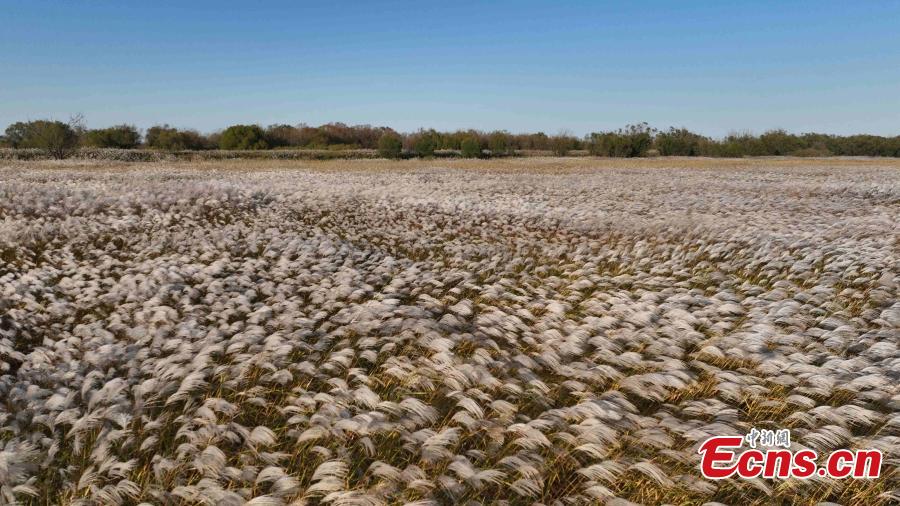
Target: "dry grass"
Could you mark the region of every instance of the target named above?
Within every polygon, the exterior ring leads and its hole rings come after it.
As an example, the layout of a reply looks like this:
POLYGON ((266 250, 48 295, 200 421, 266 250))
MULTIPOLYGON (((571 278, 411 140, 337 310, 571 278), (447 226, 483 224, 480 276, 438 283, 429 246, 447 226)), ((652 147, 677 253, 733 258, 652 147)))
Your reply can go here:
POLYGON ((888 504, 897 500, 900 439, 899 162, 881 159, 657 159, 631 160, 530 158, 501 160, 321 161, 234 160, 186 163, 10 162, 0 168, 0 501, 33 504, 586 504, 599 502, 773 504, 888 504), (705 481, 698 475, 696 447, 709 435, 746 433, 752 427, 791 427, 795 444, 824 450, 874 446, 887 455, 882 478, 874 481, 705 481))
POLYGON ((263 170, 307 170, 333 172, 360 171, 387 171, 391 172, 430 169, 462 169, 497 172, 552 173, 566 173, 602 169, 660 169, 725 170, 739 169, 778 170, 797 168, 819 171, 833 169, 875 168, 900 169, 900 158, 852 157, 831 157, 825 158, 789 157, 721 158, 689 157, 622 158, 583 157, 523 157, 494 159, 430 159, 391 160, 381 159, 319 160, 289 160, 245 159, 151 162, 134 163, 115 161, 81 160, 3 161, 6 167, 28 170, 43 169, 128 170, 140 171, 157 168, 195 170, 235 170, 240 172, 263 170))

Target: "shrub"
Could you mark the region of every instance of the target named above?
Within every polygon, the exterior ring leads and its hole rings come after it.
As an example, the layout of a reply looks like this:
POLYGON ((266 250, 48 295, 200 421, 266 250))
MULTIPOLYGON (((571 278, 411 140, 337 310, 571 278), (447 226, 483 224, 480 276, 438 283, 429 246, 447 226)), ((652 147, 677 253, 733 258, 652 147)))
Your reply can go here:
POLYGON ((653 143, 654 130, 646 122, 638 124, 629 125, 614 132, 591 133, 589 137, 589 150, 592 155, 614 157, 638 157, 645 156, 653 143))
POLYGON ((299 129, 294 126, 283 124, 271 125, 265 130, 265 138, 270 147, 294 147, 302 145, 302 140, 299 129))
POLYGON ((787 133, 785 130, 780 129, 776 130, 771 130, 766 132, 759 137, 759 142, 761 145, 761 150, 764 155, 784 156, 803 148, 801 141, 797 136, 787 133))
MULTIPOLYGON (((380 155, 395 158, 409 151, 421 156, 455 156, 462 150, 467 157, 480 157, 489 149, 492 157, 518 153, 546 154, 548 150, 559 156, 566 156, 573 150, 587 149, 594 156, 624 157, 651 156, 654 149, 662 156, 703 156, 726 157, 761 156, 873 156, 900 157, 900 136, 889 137, 872 135, 841 136, 817 133, 792 134, 782 130, 771 130, 757 136, 749 132, 731 133, 723 138, 713 139, 692 132, 684 128, 670 128, 659 133, 644 122, 613 131, 592 133, 581 139, 563 131, 552 137, 541 132, 530 134, 511 134, 505 131, 484 132, 472 129, 441 132, 431 129, 403 135, 384 127, 329 123, 319 126, 277 124, 263 129, 255 125, 235 125, 220 132, 204 135, 192 130, 182 130, 166 125, 156 125, 147 130, 144 142, 147 147, 173 151, 215 149, 247 151, 274 148, 311 148, 325 150, 350 150, 363 148, 375 151, 383 139, 390 144, 399 139, 399 149, 392 145, 380 155)), ((132 125, 119 125, 103 129, 85 130, 80 124, 80 117, 75 117, 66 124, 53 121, 17 122, 9 125, 0 139, 0 146, 16 149, 37 149, 46 151, 41 156, 66 157, 72 152, 72 133, 86 147, 106 149, 130 149, 139 146, 140 132, 132 125)))
POLYGON ((8 126, 5 131, 4 144, 12 148, 19 148, 24 147, 23 144, 27 135, 28 124, 24 122, 17 122, 8 126))
POLYGON ((574 146, 572 138, 566 134, 560 134, 551 138, 550 142, 550 146, 553 152, 557 156, 567 156, 569 152, 574 146))
POLYGON ((378 142, 378 152, 381 157, 392 159, 400 158, 402 151, 402 138, 395 132, 389 131, 384 133, 383 133, 378 142))
POLYGON ((249 150, 268 149, 269 146, 265 139, 265 133, 262 128, 257 125, 234 125, 225 129, 221 134, 219 141, 219 148, 226 150, 249 150))
POLYGON ((430 131, 420 132, 414 137, 413 149, 419 157, 432 157, 438 145, 437 133, 431 129, 430 131))
POLYGON ((78 134, 71 125, 59 121, 45 120, 38 120, 29 122, 19 122, 9 126, 6 131, 7 144, 15 148, 29 148, 46 150, 49 155, 58 159, 66 158, 74 151, 78 143, 78 134))
POLYGON ((496 131, 490 134, 488 144, 489 142, 489 148, 492 156, 501 156, 509 154, 511 142, 510 141, 510 135, 506 132, 500 131, 496 131))
POLYGON ((191 130, 185 130, 181 131, 168 125, 154 126, 147 130, 145 141, 148 147, 157 149, 177 151, 178 150, 194 150, 205 149, 209 147, 207 140, 198 132, 191 130))
POLYGON ((460 150, 461 148, 461 155, 465 158, 475 158, 481 156, 482 152, 479 140, 474 136, 468 136, 461 141, 460 150))
POLYGON ((531 134, 519 134, 512 138, 519 149, 528 150, 545 150, 550 149, 550 137, 542 132, 531 134))
POLYGON ((767 153, 762 149, 762 145, 759 141, 759 138, 748 132, 743 132, 739 133, 730 133, 721 141, 717 143, 714 149, 715 156, 733 157, 754 156, 763 156, 772 153, 767 153))
POLYGON ((140 142, 140 134, 134 126, 124 124, 103 129, 96 129, 87 131, 84 136, 84 144, 90 147, 128 149, 136 148, 140 142))
POLYGON ((709 142, 707 138, 689 131, 685 128, 678 128, 670 127, 668 131, 660 132, 656 135, 654 143, 660 155, 665 156, 697 156, 702 155, 705 147, 709 142))

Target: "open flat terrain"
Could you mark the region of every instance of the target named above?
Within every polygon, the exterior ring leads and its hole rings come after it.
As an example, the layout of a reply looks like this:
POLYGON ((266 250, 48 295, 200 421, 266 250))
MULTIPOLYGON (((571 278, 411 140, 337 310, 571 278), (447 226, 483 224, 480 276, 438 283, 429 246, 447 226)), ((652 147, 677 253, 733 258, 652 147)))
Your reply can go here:
POLYGON ((548 158, 473 161, 226 161, 185 163, 5 162, 0 168, 0 503, 161 504, 588 504, 604 502, 765 504, 798 503, 886 504, 900 502, 900 225, 900 162, 891 159, 613 160, 548 158), (793 449, 879 448, 885 456, 881 477, 875 480, 704 480, 699 475, 697 447, 711 435, 743 435, 752 428, 791 428, 793 449))

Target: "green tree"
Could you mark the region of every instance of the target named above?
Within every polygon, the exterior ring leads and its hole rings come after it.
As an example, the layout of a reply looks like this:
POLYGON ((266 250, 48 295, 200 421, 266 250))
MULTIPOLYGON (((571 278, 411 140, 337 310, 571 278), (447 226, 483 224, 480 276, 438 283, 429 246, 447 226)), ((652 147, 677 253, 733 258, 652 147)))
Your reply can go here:
POLYGON ((268 149, 268 144, 265 139, 265 133, 261 127, 257 125, 234 125, 227 128, 223 131, 219 140, 219 148, 226 150, 251 150, 268 149))
POLYGON ((797 136, 789 133, 782 129, 768 131, 761 135, 758 141, 761 145, 762 154, 769 156, 781 156, 788 155, 803 147, 802 142, 797 136))
POLYGON ((715 152, 717 156, 730 157, 757 156, 762 156, 766 154, 758 138, 749 132, 740 132, 738 133, 729 133, 715 148, 715 152))
POLYGON ((22 147, 28 133, 28 124, 24 122, 17 122, 8 126, 5 131, 5 142, 9 147, 14 148, 22 147))
POLYGON ((496 131, 490 134, 488 142, 490 151, 492 156, 501 156, 509 154, 511 150, 511 137, 509 133, 502 131, 496 131))
POLYGON ((589 137, 589 150, 592 155, 614 157, 637 157, 646 156, 653 143, 655 130, 645 122, 627 126, 614 132, 591 133, 589 137))
POLYGON ((659 132, 654 139, 654 145, 661 155, 666 156, 700 156, 708 149, 709 139, 703 136, 691 132, 685 128, 677 129, 671 126, 668 131, 659 132))
POLYGON ((168 125, 158 125, 152 127, 147 130, 145 138, 145 142, 147 146, 155 149, 170 150, 194 150, 205 149, 209 147, 208 140, 198 132, 191 130, 179 130, 168 125))
POLYGON ((392 159, 400 158, 403 144, 402 139, 396 132, 391 131, 387 131, 380 136, 378 143, 378 152, 381 157, 392 159))
POLYGON ((78 145, 79 135, 71 125, 59 121, 47 120, 38 120, 29 122, 20 122, 9 126, 6 131, 7 142, 14 148, 33 148, 46 150, 53 157, 59 159, 65 158, 73 152, 78 145))
POLYGON ((461 155, 465 158, 474 158, 479 157, 483 154, 479 140, 473 135, 469 135, 462 140, 460 145, 461 155))
POLYGON ((140 134, 134 126, 124 124, 103 129, 88 130, 84 136, 84 144, 88 146, 106 148, 132 149, 138 146, 140 142, 140 134))
POLYGON ((417 155, 421 157, 429 157, 433 156, 435 151, 437 148, 439 141, 437 134, 433 129, 428 131, 421 131, 417 133, 414 141, 413 148, 417 155))

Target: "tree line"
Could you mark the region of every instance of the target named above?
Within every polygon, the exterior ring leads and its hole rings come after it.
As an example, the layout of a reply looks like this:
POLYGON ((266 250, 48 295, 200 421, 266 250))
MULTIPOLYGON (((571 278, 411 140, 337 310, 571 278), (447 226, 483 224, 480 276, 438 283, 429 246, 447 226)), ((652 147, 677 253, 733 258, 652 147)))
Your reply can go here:
POLYGON ((890 137, 867 135, 840 136, 816 133, 795 134, 780 130, 771 130, 759 135, 738 132, 717 140, 682 128, 658 130, 645 123, 633 124, 614 131, 594 132, 581 138, 564 132, 551 136, 542 132, 514 134, 506 131, 463 130, 444 132, 431 129, 402 134, 387 127, 330 123, 318 126, 277 124, 264 127, 257 125, 233 125, 211 134, 164 125, 156 125, 142 132, 134 126, 125 124, 97 129, 84 128, 81 118, 77 117, 68 122, 41 120, 12 123, 0 138, 0 146, 14 149, 33 148, 46 150, 53 157, 64 158, 80 147, 92 148, 145 149, 180 151, 188 150, 345 149, 372 149, 389 158, 409 156, 427 157, 448 154, 466 157, 511 156, 530 151, 548 151, 562 157, 576 152, 608 157, 681 156, 734 157, 753 156, 867 156, 900 157, 900 136, 890 137))

